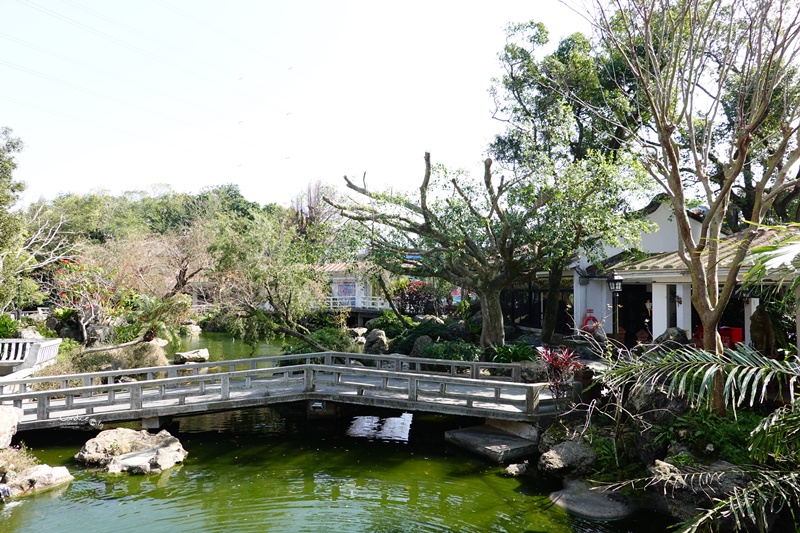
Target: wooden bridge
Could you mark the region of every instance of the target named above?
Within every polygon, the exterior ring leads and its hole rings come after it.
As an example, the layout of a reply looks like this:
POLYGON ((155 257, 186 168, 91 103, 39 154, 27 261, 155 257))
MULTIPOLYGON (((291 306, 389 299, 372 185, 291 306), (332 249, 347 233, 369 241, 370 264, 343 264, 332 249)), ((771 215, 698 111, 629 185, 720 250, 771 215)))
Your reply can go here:
POLYGON ((17 406, 25 412, 17 431, 38 429, 134 420, 152 420, 161 417, 187 415, 305 401, 318 408, 326 402, 351 404, 517 421, 529 421, 554 411, 546 383, 520 383, 520 365, 512 364, 436 360, 389 355, 372 355, 325 352, 314 354, 279 356, 56 376, 48 376, 0 381, 0 404, 17 406))

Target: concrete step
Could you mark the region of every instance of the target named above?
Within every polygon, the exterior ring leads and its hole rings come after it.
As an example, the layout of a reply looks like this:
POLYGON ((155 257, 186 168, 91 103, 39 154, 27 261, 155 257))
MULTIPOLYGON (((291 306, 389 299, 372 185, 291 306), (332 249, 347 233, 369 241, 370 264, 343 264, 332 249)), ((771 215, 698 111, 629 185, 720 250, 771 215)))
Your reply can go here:
POLYGON ((537 444, 533 441, 518 436, 489 425, 484 425, 454 430, 445 432, 445 440, 455 445, 499 463, 509 463, 519 461, 538 453, 537 444))

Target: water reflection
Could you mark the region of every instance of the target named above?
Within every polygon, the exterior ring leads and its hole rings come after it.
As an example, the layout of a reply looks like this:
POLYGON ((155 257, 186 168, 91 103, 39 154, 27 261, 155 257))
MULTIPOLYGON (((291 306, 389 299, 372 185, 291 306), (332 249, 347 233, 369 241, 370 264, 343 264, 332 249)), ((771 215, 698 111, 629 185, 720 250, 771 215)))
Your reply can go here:
POLYGON ((372 440, 391 441, 408 443, 413 416, 409 413, 404 413, 398 417, 391 417, 381 418, 377 416, 358 416, 354 417, 351 424, 346 433, 348 437, 365 438, 372 440))

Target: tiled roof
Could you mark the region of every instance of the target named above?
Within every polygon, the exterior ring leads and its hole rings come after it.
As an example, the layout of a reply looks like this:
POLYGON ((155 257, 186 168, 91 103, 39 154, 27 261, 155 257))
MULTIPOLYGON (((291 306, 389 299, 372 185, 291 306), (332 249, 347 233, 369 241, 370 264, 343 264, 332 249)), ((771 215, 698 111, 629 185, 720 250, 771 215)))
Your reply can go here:
MULTIPOLYGON (((688 267, 680 258, 677 252, 664 252, 649 255, 645 257, 627 258, 632 254, 622 254, 608 259, 604 265, 604 270, 608 271, 613 270, 623 276, 627 273, 659 273, 688 274, 688 267)), ((727 271, 741 241, 745 237, 745 232, 740 232, 724 238, 720 241, 719 254, 719 264, 721 272, 727 271)), ((759 229, 750 249, 777 243, 787 237, 785 233, 780 234, 772 230, 759 229)), ((744 270, 753 264, 752 258, 748 254, 743 263, 744 270)))

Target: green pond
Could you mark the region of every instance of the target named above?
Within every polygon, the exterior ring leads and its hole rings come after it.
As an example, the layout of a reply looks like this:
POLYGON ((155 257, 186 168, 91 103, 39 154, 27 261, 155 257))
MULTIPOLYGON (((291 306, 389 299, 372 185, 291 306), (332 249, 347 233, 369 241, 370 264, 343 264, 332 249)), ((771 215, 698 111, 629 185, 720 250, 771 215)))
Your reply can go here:
MULTIPOLYGON (((479 420, 357 408, 336 419, 307 419, 304 409, 289 406, 276 410, 264 408, 175 419, 168 429, 179 437, 190 454, 184 463, 163 473, 144 476, 111 475, 77 465, 71 458, 94 433, 70 430, 30 432, 21 437, 44 463, 67 466, 76 478, 67 486, 0 506, 0 532, 170 532, 477 532, 518 533, 600 532, 609 533, 667 531, 662 518, 647 514, 625 523, 596 523, 571 517, 550 503, 547 495, 560 484, 532 476, 504 477, 502 467, 471 455, 444 442, 443 434, 446 429, 475 425, 479 420)), ((252 349, 224 336, 202 335, 202 345, 230 359, 249 356, 252 349)), ((255 355, 277 353, 277 347, 260 346, 255 355)))

